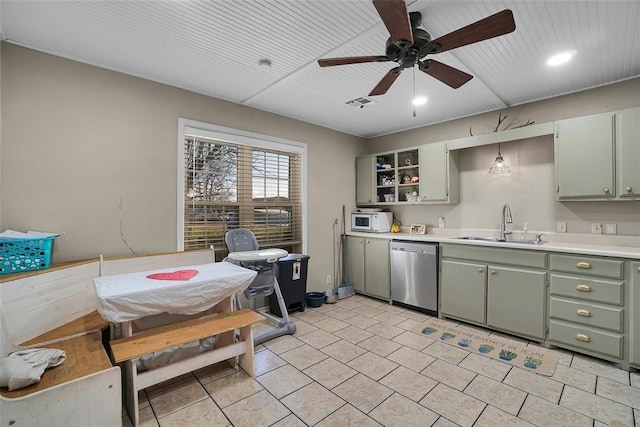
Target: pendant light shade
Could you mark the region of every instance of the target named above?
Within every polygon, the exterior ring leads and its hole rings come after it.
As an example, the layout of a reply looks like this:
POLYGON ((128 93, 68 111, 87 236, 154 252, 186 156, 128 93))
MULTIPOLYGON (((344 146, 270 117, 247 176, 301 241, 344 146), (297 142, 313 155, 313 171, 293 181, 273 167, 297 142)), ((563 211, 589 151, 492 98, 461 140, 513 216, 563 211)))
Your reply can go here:
POLYGON ((500 152, 500 144, 498 144, 498 154, 493 164, 489 170, 489 174, 501 174, 510 173, 510 168, 505 162, 500 152))

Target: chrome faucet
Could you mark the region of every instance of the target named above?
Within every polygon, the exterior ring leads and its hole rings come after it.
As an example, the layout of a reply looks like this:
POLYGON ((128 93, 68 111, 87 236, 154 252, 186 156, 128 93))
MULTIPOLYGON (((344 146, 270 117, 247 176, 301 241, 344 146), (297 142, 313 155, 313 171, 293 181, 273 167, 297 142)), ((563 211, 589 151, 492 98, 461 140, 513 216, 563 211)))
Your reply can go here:
POLYGON ((511 231, 506 231, 506 224, 512 224, 513 222, 510 207, 508 204, 505 204, 502 209, 502 218, 501 225, 499 241, 507 241, 507 235, 513 234, 511 231))

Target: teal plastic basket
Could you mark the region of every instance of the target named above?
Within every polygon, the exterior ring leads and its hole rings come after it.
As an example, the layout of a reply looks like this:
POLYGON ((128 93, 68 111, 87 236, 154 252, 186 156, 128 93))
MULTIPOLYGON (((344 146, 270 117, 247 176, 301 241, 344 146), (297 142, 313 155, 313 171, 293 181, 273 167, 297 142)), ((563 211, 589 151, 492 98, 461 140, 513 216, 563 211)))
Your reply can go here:
POLYGON ((0 274, 7 274, 32 271, 49 268, 54 237, 46 237, 48 238, 26 239, 0 239, 0 274))

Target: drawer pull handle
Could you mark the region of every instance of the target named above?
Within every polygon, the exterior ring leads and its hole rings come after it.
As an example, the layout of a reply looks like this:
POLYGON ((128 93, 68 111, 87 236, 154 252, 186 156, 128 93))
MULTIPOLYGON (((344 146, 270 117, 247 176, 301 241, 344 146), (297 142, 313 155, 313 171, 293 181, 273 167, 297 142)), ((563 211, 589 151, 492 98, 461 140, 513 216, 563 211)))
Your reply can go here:
POLYGON ((588 285, 581 284, 577 286, 576 285, 576 289, 579 291, 586 292, 591 292, 592 288, 588 285))
POLYGON ((586 269, 591 269, 591 264, 587 262, 578 262, 576 265, 577 268, 586 269))
POLYGON ((590 342, 591 340, 589 336, 584 334, 577 334, 575 339, 586 342, 590 342))
POLYGON ((591 317, 591 315, 592 315, 590 311, 583 309, 578 309, 576 312, 577 315, 587 317, 591 317))

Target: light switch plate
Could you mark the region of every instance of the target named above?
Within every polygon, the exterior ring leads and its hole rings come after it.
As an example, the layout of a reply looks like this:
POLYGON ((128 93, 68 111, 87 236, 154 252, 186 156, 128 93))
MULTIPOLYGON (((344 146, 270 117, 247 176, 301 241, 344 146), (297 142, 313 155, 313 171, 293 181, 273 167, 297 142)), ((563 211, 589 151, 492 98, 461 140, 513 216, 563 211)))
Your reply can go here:
POLYGON ((600 223, 592 223, 591 228, 591 233, 594 234, 602 234, 602 224, 600 223))
POLYGON ((567 231, 567 227, 566 222, 562 221, 558 221, 557 224, 557 230, 555 230, 559 233, 566 233, 567 231))
POLYGON ((617 224, 605 224, 605 234, 613 235, 617 234, 617 224))

